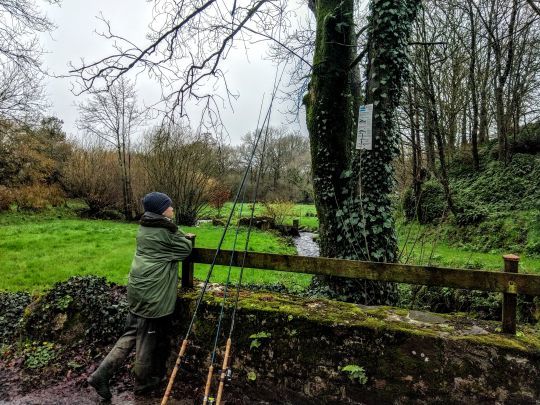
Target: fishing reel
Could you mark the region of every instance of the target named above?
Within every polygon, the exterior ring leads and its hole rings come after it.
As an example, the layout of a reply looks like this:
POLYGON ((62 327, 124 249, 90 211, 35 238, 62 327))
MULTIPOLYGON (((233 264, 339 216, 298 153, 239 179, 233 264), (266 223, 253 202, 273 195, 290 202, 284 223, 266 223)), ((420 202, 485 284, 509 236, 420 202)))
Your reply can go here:
POLYGON ((228 367, 226 371, 225 378, 226 382, 230 383, 232 380, 233 373, 232 368, 228 367))
POLYGON ((214 405, 215 403, 215 398, 213 397, 209 397, 207 401, 207 404, 210 405, 214 405))
MULTIPOLYGON (((233 374, 232 367, 231 369, 230 367, 226 369, 224 378, 224 382, 229 383, 232 381, 233 374)), ((222 370, 219 370, 218 374, 220 375, 222 374, 222 370)))

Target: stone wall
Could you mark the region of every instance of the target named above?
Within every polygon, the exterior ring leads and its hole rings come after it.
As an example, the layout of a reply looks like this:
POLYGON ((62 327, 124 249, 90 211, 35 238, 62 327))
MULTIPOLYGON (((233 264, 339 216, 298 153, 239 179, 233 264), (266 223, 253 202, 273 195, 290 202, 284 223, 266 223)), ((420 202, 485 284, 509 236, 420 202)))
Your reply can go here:
MULTIPOLYGON (((516 338, 497 333, 498 323, 472 321, 462 315, 444 316, 392 308, 368 307, 322 300, 309 300, 273 294, 243 292, 233 343, 233 361, 234 377, 225 397, 238 399, 243 397, 266 402, 298 404, 307 403, 455 403, 486 401, 490 403, 536 403, 540 398, 540 333, 531 329, 521 330, 516 338), (346 366, 364 367, 366 378, 350 378, 350 373, 342 370, 346 366), (270 336, 256 340, 249 337, 257 334, 270 336)), ((207 368, 211 342, 221 293, 216 291, 204 301, 194 328, 193 343, 188 353, 187 373, 200 373, 201 388, 207 368)), ((178 325, 181 331, 186 326, 193 307, 193 294, 179 298, 178 325)), ((230 320, 228 315, 224 323, 227 332, 230 320)), ((224 335, 219 341, 224 345, 224 335)))
MULTIPOLYGON (((271 293, 242 291, 232 348, 233 380, 226 386, 225 397, 227 404, 302 404, 363 403, 367 404, 406 403, 538 403, 540 399, 540 330, 531 326, 520 326, 517 336, 505 336, 497 331, 501 323, 471 320, 464 314, 440 315, 389 307, 366 307, 340 302, 302 298, 271 293)), ((25 309, 17 307, 22 320, 10 322, 14 330, 2 335, 17 338, 0 346, 0 399, 12 400, 42 388, 52 390, 58 382, 73 384, 73 397, 84 397, 85 377, 91 373, 122 331, 126 310, 124 288, 108 284, 103 278, 79 277, 57 285, 52 290, 36 299, 25 309), (28 368, 28 359, 44 361, 39 367, 28 368)), ((213 285, 204 300, 194 326, 186 361, 178 375, 173 396, 177 400, 201 401, 215 327, 223 296, 223 286, 213 285)), ((171 327, 176 340, 171 351, 169 371, 174 361, 177 349, 190 321, 198 291, 181 292, 171 327)), ((117 394, 132 390, 129 365, 125 365, 113 382, 117 394)), ((219 346, 216 369, 220 369, 225 339, 230 323, 231 307, 227 304, 219 346)))

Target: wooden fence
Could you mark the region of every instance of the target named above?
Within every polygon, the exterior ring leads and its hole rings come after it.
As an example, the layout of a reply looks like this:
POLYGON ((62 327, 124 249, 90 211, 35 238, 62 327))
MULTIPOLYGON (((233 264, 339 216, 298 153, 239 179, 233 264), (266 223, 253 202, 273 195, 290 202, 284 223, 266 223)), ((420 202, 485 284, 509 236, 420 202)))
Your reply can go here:
MULTIPOLYGON (((486 291, 503 293, 502 318, 502 332, 516 334, 516 320, 517 294, 524 294, 534 296, 540 296, 540 275, 518 274, 519 257, 514 255, 503 255, 503 271, 499 272, 398 264, 358 261, 317 257, 309 257, 248 252, 245 261, 245 268, 251 268, 270 271, 278 271, 381 281, 486 291)), ((193 277, 194 263, 211 264, 215 254, 214 249, 194 248, 191 254, 182 266, 182 287, 193 288, 193 277)), ((228 266, 233 255, 232 263, 234 267, 241 267, 244 253, 225 250, 220 250, 215 264, 228 266)))

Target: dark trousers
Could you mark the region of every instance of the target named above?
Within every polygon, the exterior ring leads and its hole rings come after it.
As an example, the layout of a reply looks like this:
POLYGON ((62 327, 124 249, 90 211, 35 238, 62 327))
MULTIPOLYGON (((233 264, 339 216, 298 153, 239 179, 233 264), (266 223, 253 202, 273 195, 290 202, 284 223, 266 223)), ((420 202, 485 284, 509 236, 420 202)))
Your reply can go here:
POLYGON ((169 333, 171 320, 170 316, 159 318, 143 318, 130 313, 127 319, 125 332, 118 340, 115 345, 97 369, 96 372, 110 379, 115 371, 122 365, 134 347, 135 349, 135 363, 133 368, 133 372, 135 377, 135 388, 145 386, 160 380, 166 375, 166 361, 170 352, 170 338, 169 333))

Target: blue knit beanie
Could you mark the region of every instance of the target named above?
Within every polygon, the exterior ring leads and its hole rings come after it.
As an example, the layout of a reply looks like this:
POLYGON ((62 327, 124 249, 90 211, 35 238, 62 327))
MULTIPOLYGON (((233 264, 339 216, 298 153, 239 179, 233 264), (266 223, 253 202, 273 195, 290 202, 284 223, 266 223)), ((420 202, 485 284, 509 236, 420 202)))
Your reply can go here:
POLYGON ((161 215, 166 210, 172 205, 172 201, 170 197, 163 193, 157 192, 152 192, 148 194, 143 198, 143 206, 145 211, 150 212, 161 215))

